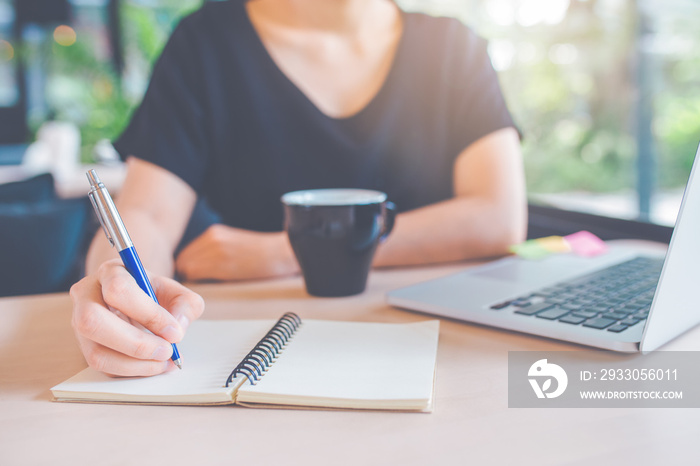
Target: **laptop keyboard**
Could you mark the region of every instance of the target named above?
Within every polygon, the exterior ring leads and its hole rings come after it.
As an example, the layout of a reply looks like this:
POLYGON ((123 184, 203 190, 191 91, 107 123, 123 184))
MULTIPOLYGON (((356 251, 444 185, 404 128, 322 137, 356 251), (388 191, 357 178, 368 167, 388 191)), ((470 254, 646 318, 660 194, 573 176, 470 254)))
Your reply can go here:
POLYGON ((509 309, 525 317, 540 318, 555 321, 568 325, 581 325, 585 327, 619 333, 646 320, 659 278, 663 263, 662 259, 643 257, 638 257, 628 261, 617 264, 585 276, 562 282, 527 295, 491 306, 492 310, 502 310, 509 309))

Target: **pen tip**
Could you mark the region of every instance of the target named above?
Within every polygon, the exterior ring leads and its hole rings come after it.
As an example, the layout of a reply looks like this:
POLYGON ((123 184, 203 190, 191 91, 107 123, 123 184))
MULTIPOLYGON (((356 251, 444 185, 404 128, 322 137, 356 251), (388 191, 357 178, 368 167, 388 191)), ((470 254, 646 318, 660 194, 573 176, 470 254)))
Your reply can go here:
POLYGON ((179 359, 175 361, 174 360, 175 365, 181 370, 182 368, 182 364, 180 359, 179 359))

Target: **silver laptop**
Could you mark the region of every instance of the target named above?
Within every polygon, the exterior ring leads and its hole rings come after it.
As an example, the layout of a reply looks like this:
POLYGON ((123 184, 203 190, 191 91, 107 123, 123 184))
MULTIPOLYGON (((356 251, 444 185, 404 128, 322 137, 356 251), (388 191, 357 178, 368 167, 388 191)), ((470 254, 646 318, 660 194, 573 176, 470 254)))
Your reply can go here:
POLYGON ((389 292, 386 297, 389 304, 405 309, 623 352, 652 351, 700 323, 700 304, 698 299, 700 287, 700 200, 699 147, 683 198, 673 234, 666 254, 656 256, 628 247, 612 247, 608 253, 590 259, 570 254, 552 255, 538 261, 510 257, 472 268, 456 274, 389 292))

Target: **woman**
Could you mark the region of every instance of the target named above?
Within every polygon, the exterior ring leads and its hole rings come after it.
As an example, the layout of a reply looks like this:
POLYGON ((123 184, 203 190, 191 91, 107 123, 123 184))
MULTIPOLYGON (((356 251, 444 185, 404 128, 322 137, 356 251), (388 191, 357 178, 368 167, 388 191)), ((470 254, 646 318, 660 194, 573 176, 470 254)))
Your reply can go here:
POLYGON ((145 296, 118 261, 103 238, 95 237, 87 258, 87 277, 73 287, 74 329, 89 365, 113 375, 153 375, 172 368, 169 343, 181 340, 188 323, 202 315, 203 303, 198 296, 167 277, 176 271, 187 280, 262 278, 297 273, 297 265, 283 231, 280 194, 299 189, 338 187, 370 188, 385 191, 401 210, 393 233, 377 252, 376 267, 451 261, 502 254, 524 237, 526 210, 519 141, 486 53, 485 42, 455 20, 403 13, 389 0, 256 0, 209 3, 179 24, 157 64, 144 101, 115 147, 127 158, 128 173, 117 204, 153 280, 162 308, 145 296), (173 256, 199 195, 221 216, 222 223, 212 224, 173 260, 173 256), (143 332, 135 326, 143 325, 156 335, 143 332))

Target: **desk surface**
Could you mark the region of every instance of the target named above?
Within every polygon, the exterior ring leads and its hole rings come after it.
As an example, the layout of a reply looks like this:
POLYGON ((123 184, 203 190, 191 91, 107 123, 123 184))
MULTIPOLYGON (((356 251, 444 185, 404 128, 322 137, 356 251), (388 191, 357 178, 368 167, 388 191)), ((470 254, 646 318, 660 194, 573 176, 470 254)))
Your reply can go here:
MULTIPOLYGON (((443 320, 441 325, 436 386, 436 405, 433 414, 259 409, 224 407, 125 406, 50 402, 49 388, 86 367, 70 329, 71 302, 67 294, 0 299, 0 464, 247 464, 465 464, 569 464, 633 464, 697 464, 700 411, 691 409, 508 409, 507 404, 507 351, 530 350, 578 350, 582 347, 511 332, 443 320)), ((206 300, 205 319, 275 318, 289 310, 309 318, 387 322, 420 321, 424 316, 391 308, 384 303, 384 291, 464 269, 464 264, 437 267, 373 271, 367 292, 357 297, 329 299, 311 298, 305 292, 300 278, 233 284, 193 286, 206 300)), ((700 350, 700 328, 696 328, 671 344, 667 349, 700 350)))

